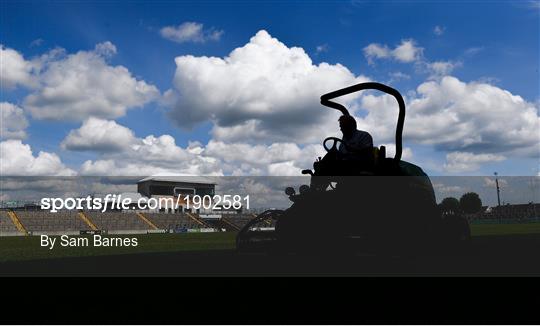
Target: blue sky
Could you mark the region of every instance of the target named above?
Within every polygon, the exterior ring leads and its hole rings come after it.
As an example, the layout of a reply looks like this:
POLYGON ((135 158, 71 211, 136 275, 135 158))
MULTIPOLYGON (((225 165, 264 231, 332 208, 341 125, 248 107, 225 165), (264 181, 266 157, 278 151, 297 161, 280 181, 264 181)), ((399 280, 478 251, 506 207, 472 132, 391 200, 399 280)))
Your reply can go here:
MULTIPOLYGON (((102 59, 110 67, 125 66, 133 79, 155 86, 159 93, 135 105, 125 104, 125 112, 109 116, 105 113, 96 117, 114 123, 107 126, 124 134, 131 130, 133 135, 126 138, 125 146, 140 145, 147 136, 171 135, 179 149, 178 156, 165 157, 171 161, 166 167, 151 161, 148 166, 171 171, 173 162, 200 151, 228 166, 222 169, 200 168, 196 173, 273 173, 249 161, 223 155, 247 145, 252 147, 286 143, 283 139, 269 137, 268 129, 288 136, 307 155, 315 152, 313 138, 268 127, 263 136, 247 134, 246 139, 230 136, 233 127, 246 128, 245 121, 267 117, 276 121, 290 120, 291 116, 252 115, 249 110, 254 103, 247 103, 245 108, 230 107, 231 119, 224 113, 213 113, 213 104, 218 108, 229 105, 231 101, 201 103, 188 97, 204 96, 205 92, 188 94, 189 85, 178 86, 175 81, 187 81, 187 73, 175 63, 175 58, 189 55, 198 59, 193 64, 202 65, 201 56, 225 58, 235 49, 243 47, 262 29, 287 48, 300 47, 316 66, 324 62, 333 66, 342 65, 356 78, 363 77, 392 85, 406 95, 411 103, 422 98, 417 89, 423 83, 433 83, 443 95, 458 82, 468 85, 482 84, 492 87, 487 93, 458 105, 460 123, 453 128, 466 127, 471 108, 463 108, 468 103, 485 103, 472 118, 480 125, 498 103, 489 103, 491 91, 498 92, 504 101, 506 92, 522 98, 525 104, 515 108, 511 99, 503 114, 505 120, 528 108, 536 113, 519 118, 529 122, 528 130, 521 130, 522 122, 508 123, 500 122, 500 134, 514 133, 519 135, 509 137, 496 135, 496 117, 486 122, 495 126, 466 141, 454 143, 433 136, 433 130, 425 131, 426 139, 421 139, 422 117, 414 118, 415 106, 411 104, 412 124, 405 123, 405 145, 410 151, 409 160, 422 166, 428 173, 438 175, 490 175, 496 170, 503 175, 537 175, 540 146, 540 135, 532 129, 538 127, 539 79, 539 1, 479 1, 470 2, 386 1, 257 2, 89 1, 83 2, 1 1, 0 42, 5 49, 13 49, 28 63, 56 48, 64 48, 64 54, 52 61, 59 62, 80 51, 94 52, 96 44, 114 44, 115 53, 102 59), (162 29, 168 26, 179 29, 185 22, 200 25, 203 40, 189 39, 179 42, 163 36, 162 29), (414 58, 405 59, 392 52, 407 41, 416 50, 414 58), (205 112, 202 117, 184 124, 183 118, 188 110, 205 112), (165 103, 164 96, 169 89, 182 98, 165 103), (205 147, 211 140, 225 145, 213 151, 205 147), (376 44, 379 55, 369 55, 367 47, 376 44), (435 70, 433 63, 447 64, 447 69, 435 70), (216 134, 217 127, 225 129, 226 136, 216 134), (407 138, 407 126, 415 129, 407 138), (497 142, 504 142, 499 150, 497 142), (243 164, 241 171, 234 168, 243 164)), ((27 122, 21 144, 30 145, 33 160, 43 151, 60 158, 49 171, 53 174, 63 171, 98 173, 97 162, 107 161, 124 174, 130 161, 109 149, 122 147, 99 139, 83 145, 67 141, 68 135, 92 117, 91 113, 78 119, 44 118, 35 113, 43 108, 43 100, 29 110, 27 96, 45 91, 39 87, 19 82, 12 87, 2 87, 1 101, 18 106, 27 122), (80 166, 88 160, 93 167, 85 170, 80 166)), ((311 160, 294 157, 281 161, 269 158, 268 165, 275 164, 278 172, 284 167, 300 168, 311 160)), ((314 105, 312 115, 325 114, 335 122, 339 116, 314 105)), ((455 99, 440 100, 451 116, 455 99)), ((209 85, 202 76, 195 76, 193 87, 209 85)), ((370 127, 366 111, 358 109, 355 114, 370 127)), ((298 105, 287 96, 279 105, 298 105)), ((472 86, 467 90, 480 92, 486 88, 472 86)), ((124 157, 135 157, 141 153, 129 152, 124 157)), ((43 71, 50 69, 51 63, 43 63, 43 71)), ((312 130, 314 125, 306 122, 305 130, 312 130)), ((41 75, 31 77, 46 83, 41 75)), ((360 108, 364 102, 360 97, 356 102, 360 108)), ((337 131, 337 127, 327 132, 329 136, 337 131)), ((216 95, 216 101, 228 97, 216 95)), ((470 130, 479 130, 473 123, 470 130)), ((314 92, 314 104, 319 100, 314 92)), ((217 93, 225 90, 208 90, 217 93)))

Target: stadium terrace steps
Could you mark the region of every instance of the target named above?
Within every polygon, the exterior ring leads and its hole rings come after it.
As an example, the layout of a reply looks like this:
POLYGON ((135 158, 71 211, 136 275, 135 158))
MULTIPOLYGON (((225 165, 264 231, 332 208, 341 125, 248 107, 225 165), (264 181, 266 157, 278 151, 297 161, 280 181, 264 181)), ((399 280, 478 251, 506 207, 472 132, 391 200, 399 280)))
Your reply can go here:
POLYGON ((158 229, 158 227, 151 221, 147 218, 146 217, 143 213, 137 212, 136 211, 136 215, 147 224, 148 224, 149 227, 154 230, 158 229))
POLYGON ((18 228, 16 226, 13 222, 11 217, 9 216, 8 211, 2 211, 4 210, 0 211, 0 232, 18 232, 18 228))
MULTIPOLYGON (((77 211, 60 211, 55 213, 37 210, 39 211, 15 211, 15 219, 11 216, 9 211, 0 211, 0 233, 4 235, 37 234, 44 233, 53 234, 59 232, 67 232, 76 233, 89 230, 98 230, 118 232, 144 232, 158 229, 163 230, 193 229, 210 228, 235 232, 239 230, 252 219, 253 215, 248 214, 224 216, 220 219, 204 219, 197 214, 187 213, 161 213, 119 212, 77 211)), ((274 225, 263 222, 260 226, 265 227, 274 225)))
POLYGON ((189 217, 197 223, 202 227, 212 228, 212 226, 207 223, 201 218, 195 214, 190 213, 186 213, 188 217, 189 217))
POLYGON ((97 228, 93 222, 88 218, 84 212, 79 212, 78 215, 83 222, 92 230, 97 230, 97 228))
MULTIPOLYGON (((254 214, 241 214, 239 215, 230 215, 221 219, 225 222, 232 225, 239 229, 243 228, 246 224, 256 217, 258 216, 254 214)), ((260 227, 264 227, 266 228, 275 227, 276 221, 274 220, 265 220, 260 222, 253 226, 260 227)))
POLYGON ((240 229, 255 217, 251 213, 250 215, 246 215, 232 216, 223 217, 224 221, 234 225, 235 226, 239 229, 240 229))
POLYGON ((120 212, 96 212, 88 211, 84 213, 93 223, 99 230, 115 230, 119 231, 138 230, 150 230, 151 228, 133 212, 126 213, 120 212))
POLYGON ((76 231, 89 229, 78 216, 77 212, 73 211, 61 211, 54 213, 43 211, 17 211, 16 214, 22 224, 28 232, 41 232, 64 231, 76 231))
POLYGON ((222 219, 204 219, 204 222, 212 228, 218 229, 219 230, 223 230, 223 229, 230 232, 233 231, 237 231, 240 229, 235 226, 231 224, 226 222, 222 219))
POLYGON ((540 204, 536 204, 530 203, 531 204, 526 204, 504 205, 493 207, 489 213, 484 210, 480 213, 470 216, 470 218, 487 219, 523 219, 536 218, 540 217, 540 204))
POLYGON ((228 231, 239 231, 240 229, 239 227, 231 223, 226 219, 222 217, 220 221, 225 226, 224 228, 228 231))
POLYGON ((11 219, 13 223, 18 230, 18 232, 20 232, 26 235, 28 235, 28 231, 26 227, 23 225, 21 221, 17 215, 14 211, 8 211, 8 215, 11 219))
POLYGON ((158 229, 168 229, 166 230, 184 228, 190 229, 199 228, 202 226, 201 225, 183 213, 144 213, 144 216, 154 224, 158 229))

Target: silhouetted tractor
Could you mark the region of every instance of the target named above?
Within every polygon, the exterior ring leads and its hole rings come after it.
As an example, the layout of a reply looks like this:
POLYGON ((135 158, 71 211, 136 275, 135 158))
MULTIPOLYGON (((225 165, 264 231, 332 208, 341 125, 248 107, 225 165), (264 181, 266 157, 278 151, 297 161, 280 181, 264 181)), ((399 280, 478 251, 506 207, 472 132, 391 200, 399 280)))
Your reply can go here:
POLYGON ((433 187, 429 178, 420 167, 402 160, 402 134, 405 116, 405 102, 397 90, 379 83, 369 82, 355 85, 326 94, 321 97, 321 104, 339 110, 344 115, 350 115, 345 107, 330 100, 365 89, 375 89, 392 95, 398 101, 399 111, 395 139, 395 157, 386 157, 385 147, 373 148, 367 156, 364 152, 358 161, 341 159, 338 145, 342 140, 334 137, 325 138, 323 145, 327 154, 315 162, 313 170, 303 170, 302 174, 311 174, 311 184, 301 186, 298 193, 290 186, 285 192, 293 203, 287 210, 268 210, 250 221, 237 235, 237 249, 241 251, 316 252, 359 252, 393 254, 414 254, 459 247, 470 238, 469 224, 462 216, 445 216, 437 205, 433 187), (274 224, 276 229, 269 231, 261 226, 274 224))

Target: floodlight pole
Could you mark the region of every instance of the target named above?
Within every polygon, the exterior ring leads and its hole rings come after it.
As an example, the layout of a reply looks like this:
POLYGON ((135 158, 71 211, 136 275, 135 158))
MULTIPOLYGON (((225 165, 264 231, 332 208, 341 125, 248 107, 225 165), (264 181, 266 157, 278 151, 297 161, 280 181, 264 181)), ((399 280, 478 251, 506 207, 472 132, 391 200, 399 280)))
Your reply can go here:
POLYGON ((500 206, 501 205, 500 200, 500 190, 497 175, 498 177, 498 173, 496 172, 494 172, 494 173, 496 180, 496 188, 497 192, 498 206, 500 206))

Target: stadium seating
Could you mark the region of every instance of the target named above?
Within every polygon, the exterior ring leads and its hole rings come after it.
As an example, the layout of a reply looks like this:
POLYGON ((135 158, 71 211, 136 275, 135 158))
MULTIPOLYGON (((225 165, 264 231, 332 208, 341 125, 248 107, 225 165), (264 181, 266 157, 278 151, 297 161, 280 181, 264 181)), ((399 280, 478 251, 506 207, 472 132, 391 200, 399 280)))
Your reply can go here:
POLYGON ((0 210, 0 233, 7 232, 17 232, 17 228, 16 227, 9 216, 7 211, 2 210, 1 212, 0 210))
POLYGON ((535 204, 532 203, 528 204, 518 204, 510 205, 510 204, 492 207, 488 209, 483 208, 480 213, 470 215, 469 219, 475 220, 490 219, 511 219, 520 220, 536 218, 540 217, 540 204, 535 204))
MULTIPOLYGON (((220 219, 204 219, 194 214, 194 219, 185 213, 142 213, 146 219, 154 224, 159 230, 169 230, 211 228, 233 232, 237 231, 254 217, 249 214, 230 214, 220 219)), ((54 213, 46 211, 32 210, 24 211, 19 209, 16 213, 22 225, 31 233, 64 232, 74 232, 91 229, 80 217, 78 211, 61 211, 54 213)), ((85 211, 84 213, 88 218, 99 230, 110 231, 143 231, 153 229, 134 212, 111 212, 85 211)), ((7 211, 0 211, 0 233, 8 233, 19 232, 11 220, 7 211)), ((274 226, 271 223, 264 223, 258 227, 274 226)))
POLYGON ((170 230, 184 228, 190 229, 201 228, 202 226, 198 223, 192 219, 186 214, 180 213, 143 213, 145 217, 151 221, 160 229, 170 230))
MULTIPOLYGON (((90 228, 80 217, 78 211, 61 211, 54 213, 46 211, 33 210, 25 211, 16 211, 19 220, 29 233, 36 232, 40 233, 68 231, 73 232, 84 230, 89 230, 90 228)), ((192 214, 195 218, 200 220, 201 224, 185 213, 141 213, 159 229, 164 230, 193 229, 197 229, 209 227, 219 230, 236 231, 248 222, 254 216, 250 215, 236 215, 228 217, 226 223, 220 219, 202 219, 196 214, 192 214)), ((153 229, 134 212, 112 212, 84 211, 84 213, 88 218, 99 230, 112 231, 139 231, 149 230, 153 229)), ((10 218, 7 211, 0 211, 0 232, 4 233, 17 232, 17 228, 13 223, 10 218)))
POLYGON ((85 211, 86 216, 90 219, 99 230, 104 230, 108 231, 112 230, 117 231, 143 230, 147 230, 151 229, 149 225, 142 220, 133 212, 107 212, 103 213, 101 212, 85 211))
POLYGON ((232 232, 237 231, 240 229, 236 227, 223 221, 221 220, 223 219, 204 219, 204 222, 211 227, 219 230, 223 230, 232 232))
POLYGON ((252 219, 254 218, 254 216, 250 214, 239 214, 237 215, 228 215, 227 217, 223 217, 224 220, 236 226, 240 229, 252 219))
POLYGON ((86 230, 90 228, 79 218, 77 211, 61 211, 54 213, 43 211, 16 211, 17 216, 28 232, 42 232, 65 231, 75 231, 86 230))

